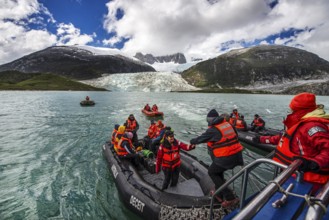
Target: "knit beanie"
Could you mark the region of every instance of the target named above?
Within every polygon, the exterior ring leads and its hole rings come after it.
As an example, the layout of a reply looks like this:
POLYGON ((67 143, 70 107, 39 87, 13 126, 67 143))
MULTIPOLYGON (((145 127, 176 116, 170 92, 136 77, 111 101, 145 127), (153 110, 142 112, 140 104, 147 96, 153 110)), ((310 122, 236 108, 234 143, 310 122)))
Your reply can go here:
POLYGON ((215 117, 219 117, 219 116, 218 112, 214 109, 212 109, 212 111, 211 109, 207 115, 207 117, 211 117, 211 118, 215 117))
POLYGON ((292 111, 305 110, 307 109, 314 110, 317 108, 316 103, 316 98, 314 94, 305 92, 297 95, 292 99, 289 106, 292 111))

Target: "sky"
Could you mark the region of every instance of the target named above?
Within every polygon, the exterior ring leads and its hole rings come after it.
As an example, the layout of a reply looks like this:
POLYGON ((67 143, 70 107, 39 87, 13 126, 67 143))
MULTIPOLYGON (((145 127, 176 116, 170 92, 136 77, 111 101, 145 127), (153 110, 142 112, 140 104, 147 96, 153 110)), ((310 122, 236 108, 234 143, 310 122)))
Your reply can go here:
POLYGON ((116 48, 133 57, 137 52, 148 53, 158 56, 173 54, 179 52, 184 53, 188 61, 194 58, 206 59, 215 57, 231 50, 262 44, 272 44, 296 47, 316 54, 329 61, 329 0, 324 0, 0 0, 0 65, 51 46, 68 45, 86 45, 105 48, 116 48))

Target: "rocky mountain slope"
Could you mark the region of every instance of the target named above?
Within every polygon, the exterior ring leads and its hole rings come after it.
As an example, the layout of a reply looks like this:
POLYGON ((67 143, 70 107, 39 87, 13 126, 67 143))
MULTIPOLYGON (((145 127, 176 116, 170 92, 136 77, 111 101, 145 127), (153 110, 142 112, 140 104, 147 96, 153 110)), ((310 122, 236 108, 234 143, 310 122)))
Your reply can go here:
POLYGON ((50 73, 80 80, 100 77, 104 73, 116 73, 139 72, 144 72, 155 71, 154 68, 142 62, 138 61, 119 55, 96 55, 87 50, 72 46, 55 46, 28 55, 9 63, 0 66, 0 71, 9 71, 14 70, 26 73, 41 72, 46 73, 50 73))
POLYGON ((238 88, 252 90, 266 90, 266 87, 271 87, 271 92, 283 93, 287 93, 291 94, 295 91, 311 90, 316 91, 317 94, 329 95, 328 87, 329 73, 329 62, 309 52, 299 49, 285 46, 263 45, 249 48, 234 50, 210 60, 201 62, 190 68, 182 73, 183 78, 193 85, 202 88, 224 88, 238 88), (288 90, 287 87, 291 88, 297 86, 296 90, 288 90), (297 81, 304 81, 300 84, 293 83, 297 81), (321 88, 318 87, 321 83, 321 88), (283 85, 287 85, 285 88, 283 85))
POLYGON ((185 54, 180 53, 164 56, 156 56, 156 57, 151 54, 149 54, 143 55, 141 52, 135 54, 137 55, 133 56, 141 61, 149 64, 153 64, 157 62, 160 63, 167 63, 171 62, 179 64, 183 64, 186 63, 186 59, 184 55, 185 54))

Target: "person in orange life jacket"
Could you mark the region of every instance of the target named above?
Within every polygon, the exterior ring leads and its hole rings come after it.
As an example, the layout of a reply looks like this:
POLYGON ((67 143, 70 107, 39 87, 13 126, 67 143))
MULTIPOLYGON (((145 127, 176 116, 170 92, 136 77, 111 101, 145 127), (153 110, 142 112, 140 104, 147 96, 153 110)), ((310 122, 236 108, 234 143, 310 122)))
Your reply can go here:
POLYGON ((150 108, 149 104, 147 104, 144 106, 144 110, 149 111, 151 111, 151 106, 150 108))
POLYGON ((121 138, 125 132, 125 126, 122 125, 120 126, 119 127, 114 138, 114 142, 113 143, 115 151, 118 152, 118 143, 121 138))
POLYGON ((265 121, 257 114, 255 114, 254 117, 254 119, 252 123, 251 124, 251 129, 249 130, 253 131, 258 132, 264 129, 265 127, 265 121))
POLYGON ((237 130, 243 131, 247 131, 248 129, 246 121, 244 119, 244 115, 240 115, 240 117, 236 120, 235 121, 233 125, 237 130))
POLYGON ((117 132, 120 125, 119 124, 115 124, 114 129, 112 132, 111 137, 111 143, 114 145, 117 132))
POLYGON ((194 149, 196 145, 188 145, 175 139, 174 136, 174 132, 166 129, 163 142, 160 146, 158 152, 156 162, 156 173, 160 173, 160 168, 161 166, 165 177, 161 190, 167 189, 169 185, 172 187, 177 185, 180 171, 180 164, 181 164, 179 151, 182 149, 188 151, 194 149))
POLYGON ((133 140, 132 138, 133 144, 137 146, 138 144, 138 137, 137 132, 139 128, 139 125, 133 114, 130 114, 128 118, 124 124, 125 128, 126 126, 126 131, 128 132, 132 132, 133 134, 133 140))
POLYGON ((292 99, 289 106, 292 111, 283 122, 286 128, 285 133, 281 136, 260 136, 258 140, 262 143, 278 144, 273 158, 274 160, 287 165, 297 158, 303 160, 303 163, 299 170, 304 172, 304 180, 308 182, 317 183, 318 185, 325 184, 329 179, 329 115, 325 113, 323 105, 316 105, 316 98, 314 94, 310 93, 300 93, 292 99))
POLYGON ((236 121, 239 117, 240 119, 240 114, 239 114, 237 109, 233 109, 232 113, 230 115, 230 121, 229 119, 230 124, 232 124, 233 125, 236 121))
POLYGON ((154 112, 158 112, 158 108, 156 104, 155 103, 152 107, 152 111, 154 112))
POLYGON ((122 159, 129 159, 134 165, 138 167, 140 165, 139 160, 139 156, 136 152, 135 148, 132 142, 133 135, 132 132, 125 132, 119 141, 118 146, 118 153, 117 151, 118 156, 122 159))
MULTIPOLYGON (((190 142, 192 145, 203 143, 207 143, 208 149, 208 153, 211 155, 212 163, 208 169, 208 173, 215 185, 216 189, 218 189, 225 182, 224 175, 225 170, 233 169, 235 166, 244 165, 242 154, 243 147, 239 142, 237 133, 232 125, 227 122, 222 115, 220 117, 216 110, 212 109, 207 115, 208 129, 201 136, 191 139, 190 142)), ((219 196, 221 201, 223 197, 222 206, 227 207, 235 205, 239 202, 239 199, 235 197, 235 196, 231 189, 225 188, 219 196)))
POLYGON ((151 143, 150 150, 152 150, 152 152, 156 154, 157 152, 157 147, 159 146, 160 142, 162 139, 164 135, 165 129, 166 131, 166 126, 163 124, 161 120, 158 120, 157 125, 157 131, 155 137, 151 139, 151 143))

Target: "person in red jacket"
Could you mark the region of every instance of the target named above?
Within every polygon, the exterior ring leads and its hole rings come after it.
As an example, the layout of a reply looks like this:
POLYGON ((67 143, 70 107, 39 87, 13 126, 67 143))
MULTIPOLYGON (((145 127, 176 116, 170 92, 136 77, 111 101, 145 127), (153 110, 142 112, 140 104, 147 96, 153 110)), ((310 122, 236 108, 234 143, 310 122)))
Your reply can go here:
POLYGON ((303 163, 299 170, 304 172, 304 180, 312 183, 325 184, 329 179, 329 115, 325 113, 323 105, 316 105, 316 98, 314 94, 310 93, 300 93, 292 99, 289 106, 292 111, 283 122, 286 128, 284 135, 270 136, 260 136, 258 140, 262 143, 278 144, 273 159, 279 162, 287 165, 297 158, 303 160, 303 163))
POLYGON ((144 110, 149 111, 151 111, 151 106, 150 108, 149 104, 147 104, 144 106, 144 110))
POLYGON ((177 185, 180 171, 181 160, 180 159, 180 152, 179 154, 180 149, 186 150, 188 151, 194 149, 196 145, 188 145, 175 139, 174 136, 174 132, 170 130, 167 130, 164 135, 164 139, 162 144, 160 145, 157 156, 156 163, 156 173, 160 173, 160 168, 161 166, 165 177, 161 190, 167 189, 169 185, 172 187, 177 185))
POLYGON ((154 112, 158 112, 158 107, 155 103, 152 107, 152 111, 154 112))

